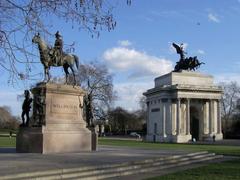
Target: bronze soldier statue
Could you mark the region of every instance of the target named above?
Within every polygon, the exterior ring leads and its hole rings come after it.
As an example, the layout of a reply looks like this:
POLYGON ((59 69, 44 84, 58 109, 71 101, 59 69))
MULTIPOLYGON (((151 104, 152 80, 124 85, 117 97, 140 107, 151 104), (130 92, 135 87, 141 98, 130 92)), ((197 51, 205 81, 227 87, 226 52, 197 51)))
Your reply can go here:
POLYGON ((89 127, 93 126, 93 113, 92 100, 92 96, 91 94, 87 94, 84 98, 85 114, 87 125, 87 127, 89 127))
POLYGON ((55 35, 56 41, 55 39, 54 50, 54 56, 53 61, 55 66, 59 65, 58 64, 61 60, 61 58, 63 54, 63 42, 62 37, 59 32, 58 30, 55 35))
POLYGON ((21 113, 22 122, 21 126, 29 126, 29 121, 30 117, 29 119, 29 114, 31 107, 32 98, 30 98, 30 92, 27 90, 25 90, 24 93, 25 97, 24 101, 22 105, 22 115, 21 113), (25 117, 23 116, 26 116, 26 124, 25 121, 25 117))

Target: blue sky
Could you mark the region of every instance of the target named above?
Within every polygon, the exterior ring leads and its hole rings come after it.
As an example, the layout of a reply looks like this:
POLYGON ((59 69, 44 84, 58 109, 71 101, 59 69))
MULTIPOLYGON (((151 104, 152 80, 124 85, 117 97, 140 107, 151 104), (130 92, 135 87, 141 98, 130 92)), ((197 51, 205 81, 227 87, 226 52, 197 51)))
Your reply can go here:
MULTIPOLYGON (((118 98, 114 106, 121 106, 129 110, 133 110, 138 108, 138 99, 145 90, 153 87, 153 81, 155 77, 165 74, 171 71, 179 57, 171 46, 171 42, 184 43, 189 56, 197 56, 202 61, 206 63, 197 71, 213 75, 216 82, 227 81, 239 81, 240 77, 240 32, 240 0, 186 0, 182 1, 176 0, 132 0, 132 6, 127 6, 124 0, 119 2, 114 10, 114 14, 117 21, 117 26, 115 30, 111 32, 103 31, 99 38, 92 39, 90 35, 84 31, 80 31, 61 21, 52 21, 52 32, 60 31, 66 44, 70 44, 75 42, 75 52, 80 58, 82 63, 87 63, 94 60, 100 61, 106 63, 109 69, 113 74, 114 78, 114 87, 118 94, 118 98)), ((0 105, 7 105, 11 107, 14 114, 18 115, 21 111, 21 101, 17 101, 16 94, 21 94, 24 89, 31 86, 33 82, 23 82, 23 86, 17 87, 7 86, 7 82, 1 78, 0 105)), ((53 68, 51 74, 63 74, 62 70, 53 68)), ((40 64, 34 66, 34 71, 42 72, 42 66, 40 64)), ((51 37, 48 42, 53 43, 55 38, 51 37)), ((32 49, 37 54, 36 46, 33 45, 32 49)), ((5 72, 2 77, 6 76, 5 72)))

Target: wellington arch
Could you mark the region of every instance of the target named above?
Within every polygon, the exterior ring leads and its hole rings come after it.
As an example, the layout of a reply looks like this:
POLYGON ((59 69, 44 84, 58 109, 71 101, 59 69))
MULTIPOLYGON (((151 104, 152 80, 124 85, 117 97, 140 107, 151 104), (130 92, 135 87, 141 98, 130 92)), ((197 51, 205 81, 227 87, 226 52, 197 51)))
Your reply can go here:
POLYGON ((193 140, 208 141, 215 139, 220 141, 223 137, 221 127, 221 101, 222 91, 221 87, 214 85, 212 76, 196 72, 186 71, 182 70, 179 72, 174 72, 155 78, 155 87, 148 90, 144 94, 147 98, 147 133, 146 140, 152 142, 174 142, 181 143, 188 142, 193 140))

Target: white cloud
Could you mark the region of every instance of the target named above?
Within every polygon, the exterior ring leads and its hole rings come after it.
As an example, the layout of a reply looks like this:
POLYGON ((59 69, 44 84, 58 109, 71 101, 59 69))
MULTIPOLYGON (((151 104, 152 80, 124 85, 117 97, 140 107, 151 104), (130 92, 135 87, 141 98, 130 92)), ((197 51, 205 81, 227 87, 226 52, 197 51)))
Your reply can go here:
POLYGON ((147 53, 124 47, 117 47, 106 50, 102 56, 106 63, 112 71, 120 71, 125 72, 129 74, 128 78, 136 78, 150 76, 157 76, 165 74, 171 71, 173 66, 171 61, 163 58, 161 58, 154 56, 148 55, 147 53))
POLYGON ((240 83, 240 73, 225 73, 221 74, 216 74, 214 77, 215 82, 217 83, 224 82, 228 83, 232 81, 236 81, 239 85, 240 83))
POLYGON ((118 98, 115 103, 115 106, 120 106, 130 111, 136 110, 139 109, 139 100, 143 93, 144 92, 148 89, 153 88, 153 85, 154 81, 152 78, 152 81, 137 83, 128 83, 130 82, 122 83, 118 83, 114 85, 114 87, 118 94, 118 98))
POLYGON ((128 40, 120 40, 122 41, 118 41, 118 44, 121 46, 128 47, 126 46, 131 46, 133 44, 128 40))
POLYGON ((205 51, 200 49, 199 50, 198 48, 197 53, 203 55, 205 54, 205 51))
POLYGON ((220 20, 216 14, 209 13, 208 16, 209 21, 215 22, 216 23, 220 23, 220 20))

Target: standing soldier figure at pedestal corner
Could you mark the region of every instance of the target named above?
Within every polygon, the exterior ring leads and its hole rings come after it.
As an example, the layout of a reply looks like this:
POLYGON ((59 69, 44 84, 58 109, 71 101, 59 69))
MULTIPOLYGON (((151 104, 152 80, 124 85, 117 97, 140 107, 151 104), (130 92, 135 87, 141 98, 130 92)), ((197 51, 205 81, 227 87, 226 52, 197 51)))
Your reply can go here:
POLYGON ((25 90, 24 93, 25 97, 24 101, 22 105, 22 112, 21 116, 22 120, 22 124, 19 126, 29 126, 29 121, 30 117, 29 119, 29 114, 31 107, 32 98, 30 98, 30 92, 27 90, 25 90), (26 114, 26 124, 25 121, 25 117, 24 117, 26 114))
POLYGON ((60 61, 61 61, 63 53, 63 42, 62 37, 59 32, 58 30, 55 35, 56 41, 55 39, 54 50, 54 57, 53 61, 56 66, 57 66, 60 61))

